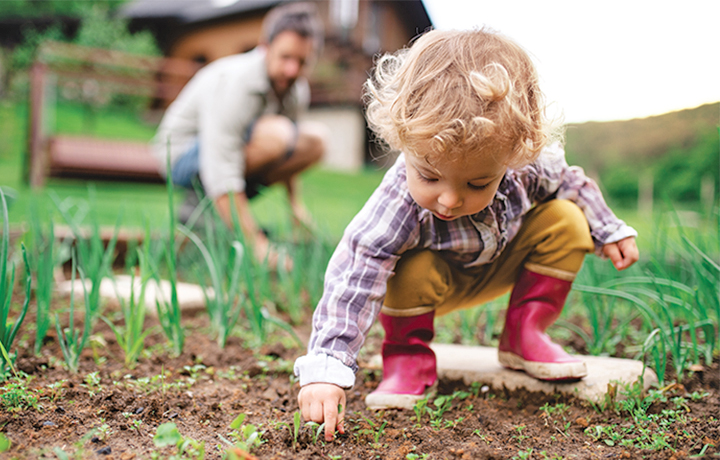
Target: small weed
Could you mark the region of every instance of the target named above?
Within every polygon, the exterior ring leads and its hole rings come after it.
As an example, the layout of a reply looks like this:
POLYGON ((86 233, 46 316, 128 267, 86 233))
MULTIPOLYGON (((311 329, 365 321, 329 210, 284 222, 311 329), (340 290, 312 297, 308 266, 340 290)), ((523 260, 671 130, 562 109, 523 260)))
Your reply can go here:
POLYGON ((67 380, 63 379, 52 383, 48 384, 42 392, 43 396, 51 402, 55 402, 61 398, 63 393, 63 388, 67 380))
POLYGON ((246 452, 249 452, 253 449, 263 444, 262 436, 263 432, 259 431, 255 425, 251 424, 243 424, 247 414, 240 414, 231 422, 230 427, 232 431, 229 434, 230 438, 234 441, 234 445, 230 443, 234 447, 246 452))
POLYGON ((278 428, 283 426, 287 427, 291 434, 292 438, 292 444, 294 448, 297 444, 299 434, 301 426, 301 413, 298 409, 293 415, 293 425, 292 430, 287 422, 281 422, 277 424, 278 428))
POLYGON ((519 451, 516 455, 511 458, 514 460, 525 460, 530 459, 532 458, 532 454, 534 450, 533 448, 529 448, 524 451, 519 451))
POLYGON ((9 450, 11 446, 11 442, 6 436, 4 433, 0 433, 0 453, 4 452, 9 450))
POLYGON ((325 427, 325 423, 319 424, 315 422, 309 421, 311 422, 306 422, 305 426, 311 428, 311 436, 313 444, 317 444, 321 434, 325 427))
POLYGON ((99 376, 99 372, 91 372, 85 376, 84 382, 83 386, 87 388, 89 394, 92 398, 96 394, 102 390, 101 381, 101 377, 99 376))
POLYGON ((430 457, 429 456, 428 454, 420 454, 412 453, 412 452, 407 454, 405 458, 408 460, 426 460, 430 457))
POLYGON ((204 442, 199 442, 195 440, 184 438, 179 432, 175 423, 164 423, 159 426, 153 439, 154 445, 161 448, 174 446, 176 449, 176 454, 171 456, 161 456, 154 451, 151 455, 151 459, 165 459, 170 460, 193 459, 203 460, 205 456, 205 449, 204 442))
POLYGON ((380 438, 385 434, 385 429, 388 423, 385 419, 382 423, 374 422, 366 417, 363 416, 364 421, 369 425, 369 428, 359 430, 357 435, 363 435, 368 434, 373 440, 374 444, 379 444, 380 438))
POLYGON ((19 411, 25 409, 29 409, 40 410, 39 399, 38 395, 27 387, 27 381, 19 376, 11 378, 4 386, 0 395, 0 400, 4 408, 10 411, 19 411))
POLYGON ((101 440, 105 441, 106 440, 113 434, 112 428, 106 423, 101 424, 97 429, 98 436, 101 440))
POLYGON ((482 433, 479 429, 475 429, 472 434, 474 434, 478 436, 482 441, 489 445, 492 441, 491 437, 487 435, 482 433))
POLYGON ((512 438, 513 439, 517 440, 518 444, 520 444, 525 440, 530 438, 526 435, 521 434, 526 427, 526 425, 517 425, 513 430, 518 434, 513 435, 512 438))

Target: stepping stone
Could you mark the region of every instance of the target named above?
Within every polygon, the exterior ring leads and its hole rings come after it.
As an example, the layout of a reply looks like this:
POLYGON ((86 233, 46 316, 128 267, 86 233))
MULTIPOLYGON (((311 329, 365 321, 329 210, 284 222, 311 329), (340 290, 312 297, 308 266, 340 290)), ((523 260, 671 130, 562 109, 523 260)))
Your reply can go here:
MULTIPOLYGON (((131 277, 127 275, 116 275, 113 280, 105 277, 100 283, 100 296, 108 301, 117 303, 119 298, 129 301, 131 291, 131 277)), ((177 288, 178 302, 182 311, 193 311, 205 308, 205 297, 202 289, 199 285, 187 283, 177 282, 177 288)), ((160 285, 154 280, 150 280, 146 286, 144 303, 149 314, 157 315, 156 300, 162 302, 171 300, 171 283, 166 280, 161 280, 160 285)), ((72 281, 65 281, 58 284, 56 290, 65 295, 70 295, 72 285, 72 281)), ((83 301, 83 293, 82 280, 75 280, 75 301, 83 301)), ((133 289, 136 301, 139 299, 141 287, 139 278, 135 276, 133 289)), ((85 280, 87 289, 91 288, 92 284, 91 280, 85 280)), ((208 295, 213 296, 212 289, 208 289, 208 295)))
MULTIPOLYGON (((628 359, 588 356, 582 356, 586 363, 588 375, 579 381, 564 383, 541 381, 529 376, 523 372, 507 369, 498 363, 497 348, 448 344, 431 344, 437 358, 438 377, 450 380, 461 380, 467 385, 478 382, 496 390, 506 389, 511 390, 522 389, 532 392, 542 392, 548 394, 564 394, 595 402, 601 402, 607 393, 609 384, 620 383, 635 383, 643 373, 643 364, 639 361, 628 359)), ((658 382, 657 375, 650 369, 645 367, 643 380, 645 391, 658 382)), ((377 354, 370 361, 370 368, 382 368, 382 358, 377 354)))

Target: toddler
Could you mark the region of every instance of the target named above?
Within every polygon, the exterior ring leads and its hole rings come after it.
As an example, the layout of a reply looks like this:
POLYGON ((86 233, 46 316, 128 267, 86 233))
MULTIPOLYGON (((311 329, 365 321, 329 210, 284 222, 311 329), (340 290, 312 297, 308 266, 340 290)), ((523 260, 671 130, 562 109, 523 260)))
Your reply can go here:
POLYGON ((636 232, 611 212, 596 185, 578 167, 568 167, 556 131, 547 120, 537 75, 528 54, 510 39, 489 30, 431 31, 422 36, 409 48, 381 58, 366 85, 367 117, 372 130, 392 148, 402 152, 359 214, 350 223, 328 266, 324 293, 314 315, 308 354, 296 360, 295 371, 300 381, 299 405, 304 419, 326 424, 325 437, 331 441, 335 431, 344 432, 345 391, 355 383, 356 357, 374 320, 378 317, 386 333, 382 346, 383 380, 366 398, 368 408, 412 408, 416 401, 427 396, 437 381, 435 356, 429 344, 434 335, 433 317, 486 302, 512 290, 498 353, 500 364, 543 380, 572 380, 587 375, 584 362, 550 341, 544 330, 559 317, 572 283, 588 251, 609 258, 619 271, 637 262, 636 232))

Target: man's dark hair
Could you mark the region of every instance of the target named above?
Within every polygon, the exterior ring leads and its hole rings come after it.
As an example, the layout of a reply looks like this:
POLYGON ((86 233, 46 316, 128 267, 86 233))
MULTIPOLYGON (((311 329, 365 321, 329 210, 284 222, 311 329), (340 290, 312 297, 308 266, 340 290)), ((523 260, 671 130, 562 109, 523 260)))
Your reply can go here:
POLYGON ((285 31, 292 31, 305 38, 312 38, 315 50, 320 50, 324 40, 324 29, 323 24, 319 16, 315 5, 311 3, 293 3, 283 4, 272 9, 265 18, 263 24, 263 28, 262 41, 269 44, 273 41, 278 34, 285 31))

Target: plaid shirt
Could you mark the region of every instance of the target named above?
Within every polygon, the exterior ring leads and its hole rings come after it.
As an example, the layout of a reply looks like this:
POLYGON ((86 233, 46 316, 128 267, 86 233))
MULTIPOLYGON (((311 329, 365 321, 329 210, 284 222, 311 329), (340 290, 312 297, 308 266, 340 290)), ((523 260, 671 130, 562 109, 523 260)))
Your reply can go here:
POLYGON ((295 365, 295 373, 300 376, 301 385, 317 382, 334 383, 347 389, 354 384, 354 372, 358 369, 356 359, 366 335, 382 306, 388 281, 400 256, 412 248, 422 248, 441 252, 448 261, 468 268, 493 262, 518 232, 524 216, 536 203, 555 198, 572 200, 581 208, 587 218, 598 256, 603 245, 637 233, 615 216, 606 204, 596 183, 585 176, 581 167, 568 167, 561 146, 553 146, 545 149, 537 161, 521 169, 508 169, 491 204, 478 214, 443 222, 415 203, 408 191, 405 160, 401 155, 359 213, 348 226, 328 265, 323 294, 313 318, 313 331, 306 356, 299 358, 295 365))

